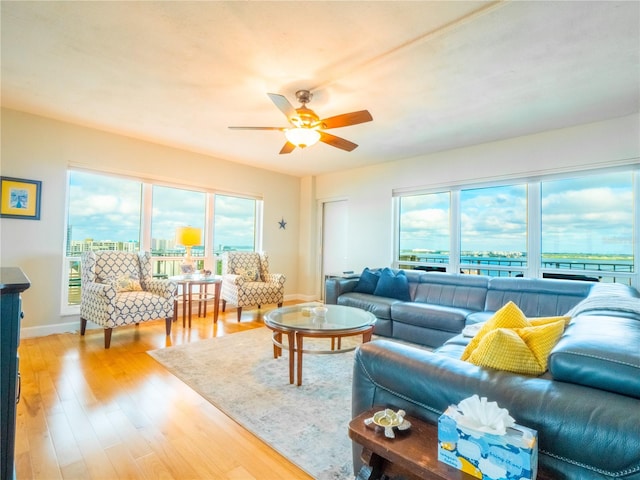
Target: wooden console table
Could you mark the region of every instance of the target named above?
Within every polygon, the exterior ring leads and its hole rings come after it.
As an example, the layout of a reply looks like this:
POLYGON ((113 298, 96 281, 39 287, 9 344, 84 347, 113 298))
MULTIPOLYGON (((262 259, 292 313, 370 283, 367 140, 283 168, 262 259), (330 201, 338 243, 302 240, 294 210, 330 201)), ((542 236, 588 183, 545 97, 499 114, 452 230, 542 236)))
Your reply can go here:
MULTIPOLYGON (((392 479, 396 476, 409 480, 478 480, 472 476, 446 464, 438 461, 438 437, 437 426, 409 416, 405 417, 411 422, 411 428, 404 431, 395 431, 396 438, 392 439, 385 437, 383 430, 372 424, 366 427, 364 420, 373 416, 375 412, 385 409, 381 407, 372 409, 363 413, 352 420, 349 425, 349 437, 363 447, 362 460, 372 468, 369 480, 380 480, 383 474, 392 479)), ((538 469, 537 480, 553 480, 550 475, 538 469)))

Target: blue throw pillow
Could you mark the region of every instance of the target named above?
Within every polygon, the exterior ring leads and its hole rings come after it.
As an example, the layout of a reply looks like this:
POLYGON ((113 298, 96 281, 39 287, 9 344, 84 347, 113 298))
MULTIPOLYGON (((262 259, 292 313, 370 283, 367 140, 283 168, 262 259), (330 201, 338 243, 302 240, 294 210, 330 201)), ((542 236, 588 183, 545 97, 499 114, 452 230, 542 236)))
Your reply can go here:
POLYGON ((360 276, 357 284, 353 291, 360 293, 373 294, 380 278, 380 271, 373 272, 369 268, 365 268, 360 276))
POLYGON ((374 292, 374 295, 387 297, 405 301, 411 301, 410 296, 408 280, 403 270, 401 270, 396 274, 388 267, 382 270, 381 275, 374 292))

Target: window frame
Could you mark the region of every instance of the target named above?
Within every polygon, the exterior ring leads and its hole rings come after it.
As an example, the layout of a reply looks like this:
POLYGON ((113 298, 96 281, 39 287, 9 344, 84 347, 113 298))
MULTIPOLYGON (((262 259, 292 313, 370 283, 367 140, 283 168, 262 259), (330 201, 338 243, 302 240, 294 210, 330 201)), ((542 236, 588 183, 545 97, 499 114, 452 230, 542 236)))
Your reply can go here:
MULTIPOLYGON (((72 172, 83 172, 91 174, 125 179, 140 182, 142 189, 141 200, 140 237, 137 251, 151 251, 152 241, 151 236, 153 199, 153 187, 157 186, 201 192, 205 194, 205 222, 203 234, 204 246, 204 256, 196 259, 216 269, 219 257, 213 253, 213 227, 215 215, 215 195, 223 195, 249 199, 255 201, 255 210, 254 251, 262 251, 262 234, 264 203, 262 197, 213 189, 208 189, 197 186, 171 183, 152 179, 96 170, 74 167, 69 167, 67 171, 65 203, 65 230, 62 256, 63 262, 60 298, 61 316, 80 315, 80 304, 69 304, 69 278, 70 262, 80 262, 80 255, 67 255, 68 233, 68 227, 70 200, 69 183, 72 172)), ((156 271, 156 263, 160 261, 181 263, 184 256, 175 256, 152 256, 153 271, 156 271)))
MULTIPOLYGON (((566 269, 549 268, 543 265, 541 252, 542 236, 542 184, 546 181, 568 179, 617 172, 629 172, 632 177, 633 209, 633 262, 632 272, 616 272, 615 279, 624 279, 623 283, 640 288, 640 242, 636 239, 640 238, 640 206, 638 205, 640 197, 640 165, 626 165, 601 169, 572 171, 542 176, 521 178, 515 177, 502 180, 479 183, 459 184, 448 186, 442 185, 431 188, 399 189, 393 191, 394 220, 393 221, 394 237, 392 264, 396 269, 408 264, 412 266, 435 266, 430 262, 408 262, 400 260, 400 197, 428 194, 450 192, 451 203, 450 207, 451 223, 449 264, 444 264, 447 272, 459 272, 467 269, 468 265, 461 263, 460 241, 461 237, 461 216, 460 195, 463 190, 524 184, 527 188, 527 253, 527 266, 520 268, 514 266, 504 267, 492 266, 491 270, 510 270, 531 278, 540 278, 549 273, 571 273, 566 269)), ((604 272, 595 270, 573 270, 577 274, 593 275, 604 272)), ((608 278, 614 275, 603 275, 608 278)))

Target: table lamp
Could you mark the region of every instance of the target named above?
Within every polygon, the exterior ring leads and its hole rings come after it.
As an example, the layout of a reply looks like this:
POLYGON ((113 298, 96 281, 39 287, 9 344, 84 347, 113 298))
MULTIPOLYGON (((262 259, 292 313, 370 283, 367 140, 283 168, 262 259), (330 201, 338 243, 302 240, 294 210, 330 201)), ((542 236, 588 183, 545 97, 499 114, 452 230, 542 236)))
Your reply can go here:
POLYGON ((191 247, 201 245, 202 241, 202 232, 200 228, 186 226, 176 228, 176 244, 179 245, 184 246, 186 253, 183 261, 181 265, 181 270, 183 274, 192 274, 195 270, 194 262, 191 256, 191 247))

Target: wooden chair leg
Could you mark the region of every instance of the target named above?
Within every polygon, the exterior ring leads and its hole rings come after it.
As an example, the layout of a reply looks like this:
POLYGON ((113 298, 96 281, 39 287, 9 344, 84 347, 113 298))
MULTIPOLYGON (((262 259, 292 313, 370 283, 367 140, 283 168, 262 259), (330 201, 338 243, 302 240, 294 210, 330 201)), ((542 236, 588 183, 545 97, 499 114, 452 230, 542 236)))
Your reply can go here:
POLYGON ((242 307, 237 307, 237 321, 240 322, 241 320, 242 307))
POLYGON ((173 320, 172 316, 168 318, 166 318, 166 335, 170 337, 173 320))
POLYGON ((226 306, 226 300, 222 299, 222 312, 225 312, 226 306))
POLYGON ((80 332, 81 336, 84 336, 86 331, 87 321, 86 319, 82 318, 80 319, 81 323, 80 327, 80 332))
POLYGON ((110 347, 111 338, 112 334, 112 328, 105 328, 104 331, 104 345, 105 349, 109 349, 110 347))

